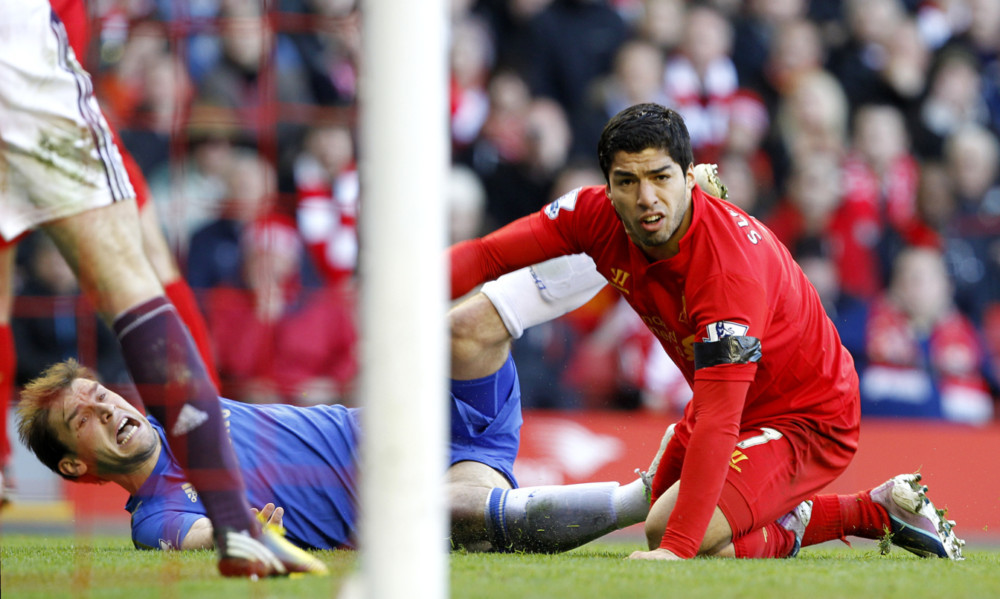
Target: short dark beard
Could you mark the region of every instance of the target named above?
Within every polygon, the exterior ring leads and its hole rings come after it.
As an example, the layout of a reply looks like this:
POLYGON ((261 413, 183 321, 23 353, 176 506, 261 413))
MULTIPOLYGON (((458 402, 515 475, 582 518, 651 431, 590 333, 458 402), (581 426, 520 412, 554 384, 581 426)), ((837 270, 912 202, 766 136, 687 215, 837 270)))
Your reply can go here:
POLYGON ((96 465, 98 476, 105 477, 108 475, 123 474, 129 474, 133 472, 154 455, 161 442, 159 436, 154 434, 154 441, 147 450, 116 462, 108 462, 103 459, 99 459, 96 465))

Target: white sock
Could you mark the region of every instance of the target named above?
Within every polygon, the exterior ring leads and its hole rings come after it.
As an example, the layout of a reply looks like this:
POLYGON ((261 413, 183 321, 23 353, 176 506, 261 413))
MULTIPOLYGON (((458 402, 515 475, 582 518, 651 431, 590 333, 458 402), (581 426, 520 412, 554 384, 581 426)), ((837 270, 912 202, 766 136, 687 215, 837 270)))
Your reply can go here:
POLYGON ((516 339, 521 337, 525 329, 557 318, 585 304, 606 284, 606 280, 598 273, 592 259, 583 253, 555 258, 539 264, 510 273, 484 285, 481 290, 493 303, 511 336, 516 339))
POLYGON ((613 508, 616 514, 618 527, 621 528, 645 521, 650 509, 650 497, 646 486, 643 480, 640 478, 628 484, 615 489, 612 496, 613 508))
POLYGON ((613 531, 644 520, 649 509, 642 480, 638 480, 623 487, 615 482, 586 483, 573 485, 530 487, 515 489, 493 489, 485 506, 486 521, 490 529, 490 537, 495 549, 511 551, 560 552, 572 549, 613 531))

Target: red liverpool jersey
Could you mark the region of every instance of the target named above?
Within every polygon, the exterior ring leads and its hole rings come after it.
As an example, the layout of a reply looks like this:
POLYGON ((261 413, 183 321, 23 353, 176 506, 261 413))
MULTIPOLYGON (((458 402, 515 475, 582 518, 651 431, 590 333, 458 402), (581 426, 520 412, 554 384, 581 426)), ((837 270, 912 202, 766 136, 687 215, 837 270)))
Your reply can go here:
POLYGON ((817 293, 786 249, 762 224, 731 204, 703 193, 696 185, 692 193, 692 221, 674 257, 653 262, 630 240, 602 186, 575 189, 535 213, 483 238, 452 247, 453 295, 461 295, 474 285, 509 271, 559 255, 584 252, 593 258, 601 275, 632 305, 696 391, 676 434, 689 442, 682 489, 664 540, 675 534, 682 540, 664 545, 685 558, 694 554, 720 495, 738 431, 759 426, 805 428, 856 448, 856 437, 840 441, 840 431, 856 429, 860 418, 856 375, 852 359, 823 308, 817 293), (694 342, 714 341, 727 336, 748 336, 760 339, 762 355, 757 363, 719 365, 695 370, 694 342), (719 393, 719 383, 730 383, 729 392, 719 393), (710 384, 713 394, 698 393, 710 384))

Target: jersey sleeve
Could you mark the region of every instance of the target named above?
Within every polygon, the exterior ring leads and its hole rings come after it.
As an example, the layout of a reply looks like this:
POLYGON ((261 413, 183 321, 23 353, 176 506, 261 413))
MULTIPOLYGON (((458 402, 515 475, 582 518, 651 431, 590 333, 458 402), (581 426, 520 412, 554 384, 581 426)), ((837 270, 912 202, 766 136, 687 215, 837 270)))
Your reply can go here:
POLYGON ((133 515, 131 526, 132 539, 135 547, 139 549, 180 549, 183 540, 197 520, 204 518, 204 514, 190 512, 150 509, 139 516, 133 515))
MULTIPOLYGON (((681 557, 690 558, 696 555, 722 492, 731 456, 739 435, 741 417, 751 383, 756 375, 757 366, 754 360, 723 363, 695 369, 692 404, 693 411, 692 431, 681 473, 678 498, 660 545, 681 557)), ((697 339, 704 344, 718 343, 727 337, 751 337, 762 339, 768 323, 769 312, 763 287, 751 277, 728 274, 722 274, 708 279, 691 293, 692 316, 698 327, 697 339)))
POLYGON ((719 500, 728 471, 728 465, 739 434, 739 419, 749 382, 729 381, 695 380, 693 404, 696 419, 681 470, 678 498, 670 517, 660 546, 683 558, 690 558, 696 555, 719 500))
MULTIPOLYGON (((751 277, 727 273, 710 278, 703 284, 692 290, 688 302, 692 309, 691 316, 696 324, 696 342, 714 342, 727 337, 751 337, 761 341, 762 351, 767 351, 764 342, 765 333, 770 323, 770 309, 767 304, 767 294, 761 284, 751 277)), ((756 362, 744 364, 726 364, 695 369, 694 380, 723 380, 752 381, 756 372, 756 362)))
POLYGON ((545 219, 550 219, 544 211, 523 217, 481 238, 460 242, 449 248, 449 258, 451 270, 451 299, 463 296, 479 284, 495 279, 504 274, 562 255, 580 252, 560 232, 558 228, 546 225, 545 219))

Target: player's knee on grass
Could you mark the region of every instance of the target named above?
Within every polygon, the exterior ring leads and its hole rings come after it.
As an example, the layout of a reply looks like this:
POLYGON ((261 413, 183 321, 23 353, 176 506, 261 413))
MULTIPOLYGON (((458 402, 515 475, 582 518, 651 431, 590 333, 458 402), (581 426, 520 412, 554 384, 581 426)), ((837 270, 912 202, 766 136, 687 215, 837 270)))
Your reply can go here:
MULTIPOLYGON (((662 538, 666 530, 669 519, 677 500, 679 483, 675 483, 661 496, 657 500, 651 508, 646 520, 644 530, 649 550, 659 547, 662 538)), ((731 548, 732 530, 721 509, 715 506, 713 514, 698 552, 699 555, 727 555, 727 547, 731 548)))
POLYGON ((511 488, 511 484, 502 474, 482 463, 470 461, 463 461, 452 465, 447 472, 446 480, 451 520, 451 536, 453 545, 473 551, 483 551, 491 549, 485 518, 485 505, 490 492, 494 488, 511 488))
POLYGON ((723 557, 735 557, 732 548, 732 529, 728 521, 722 511, 719 507, 715 507, 713 514, 699 550, 699 555, 707 555, 723 557))
POLYGON ((452 308, 449 313, 449 323, 451 335, 451 377, 458 380, 469 380, 488 376, 500 369, 509 354, 511 338, 495 308, 486 296, 480 293, 452 308))

